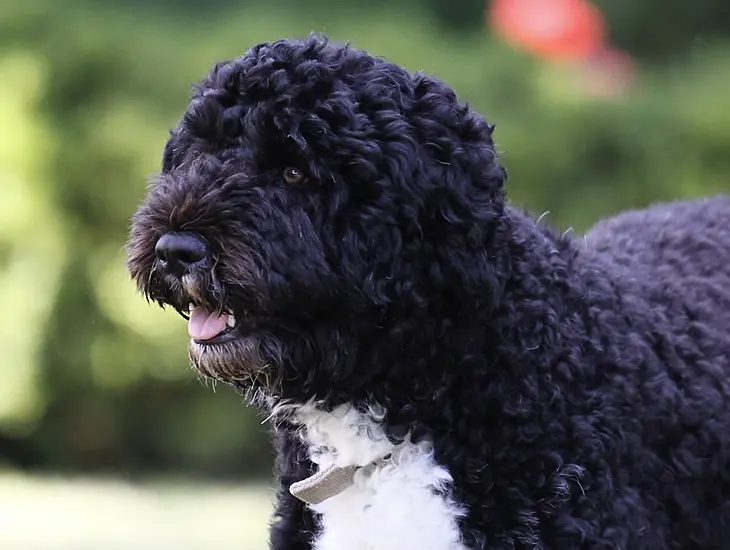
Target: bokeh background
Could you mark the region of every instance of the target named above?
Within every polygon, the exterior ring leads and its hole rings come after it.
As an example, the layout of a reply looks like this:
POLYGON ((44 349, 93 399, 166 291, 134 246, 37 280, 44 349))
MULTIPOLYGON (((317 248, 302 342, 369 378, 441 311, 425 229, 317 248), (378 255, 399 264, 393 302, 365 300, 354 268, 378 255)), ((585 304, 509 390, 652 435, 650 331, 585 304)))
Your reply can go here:
POLYGON ((662 200, 730 191, 730 2, 717 0, 369 0, 0 0, 0 302, 6 305, 0 320, 0 542, 2 550, 167 549, 264 549, 271 500, 270 473, 272 458, 262 420, 230 389, 203 384, 187 366, 185 324, 175 313, 156 310, 137 295, 125 272, 122 249, 130 217, 158 166, 166 135, 184 109, 190 88, 217 60, 237 56, 257 42, 318 31, 444 79, 497 126, 496 138, 510 175, 511 200, 546 216, 551 224, 580 233, 601 216, 662 200))

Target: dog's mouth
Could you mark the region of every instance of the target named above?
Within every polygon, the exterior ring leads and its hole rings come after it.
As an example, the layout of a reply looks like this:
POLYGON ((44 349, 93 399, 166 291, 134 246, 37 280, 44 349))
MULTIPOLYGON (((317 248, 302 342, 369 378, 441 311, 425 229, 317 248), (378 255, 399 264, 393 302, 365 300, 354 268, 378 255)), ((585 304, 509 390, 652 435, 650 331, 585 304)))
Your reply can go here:
POLYGON ((192 366, 203 376, 234 385, 247 393, 268 386, 270 379, 271 350, 276 348, 268 345, 272 340, 271 330, 275 328, 275 323, 268 317, 258 317, 243 309, 233 309, 212 304, 198 304, 190 303, 187 309, 175 308, 188 322, 188 332, 190 337, 188 352, 192 366))
POLYGON ((235 337, 235 333, 237 326, 237 322, 235 316, 229 312, 210 311, 203 306, 198 306, 190 304, 188 312, 188 332, 191 338, 198 344, 209 345, 221 343, 229 341, 235 337))
POLYGON ((178 311, 188 321, 188 333, 194 343, 205 346, 221 344, 249 335, 258 329, 264 321, 248 314, 241 316, 236 316, 230 309, 218 310, 212 310, 205 306, 189 303, 187 313, 178 311))

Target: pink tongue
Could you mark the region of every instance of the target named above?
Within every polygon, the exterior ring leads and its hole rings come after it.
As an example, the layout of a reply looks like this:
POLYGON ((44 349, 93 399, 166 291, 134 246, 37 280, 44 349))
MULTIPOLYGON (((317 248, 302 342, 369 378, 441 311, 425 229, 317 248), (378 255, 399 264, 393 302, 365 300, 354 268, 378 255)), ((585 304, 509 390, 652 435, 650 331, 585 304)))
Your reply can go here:
POLYGON ((196 307, 190 314, 190 318, 188 322, 188 332, 192 339, 201 341, 210 340, 225 330, 228 317, 228 314, 224 313, 220 315, 214 312, 209 312, 201 307, 196 307))

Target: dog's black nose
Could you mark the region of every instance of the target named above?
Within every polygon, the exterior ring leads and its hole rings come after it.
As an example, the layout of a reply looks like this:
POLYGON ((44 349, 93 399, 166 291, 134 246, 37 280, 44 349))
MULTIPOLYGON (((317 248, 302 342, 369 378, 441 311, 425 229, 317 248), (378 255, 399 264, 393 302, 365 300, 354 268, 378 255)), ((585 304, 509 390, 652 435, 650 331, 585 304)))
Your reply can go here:
POLYGON ((174 274, 181 275, 197 265, 203 263, 206 259, 208 255, 208 249, 205 242, 201 239, 190 233, 166 233, 156 242, 155 251, 157 256, 161 263, 163 268, 174 274))

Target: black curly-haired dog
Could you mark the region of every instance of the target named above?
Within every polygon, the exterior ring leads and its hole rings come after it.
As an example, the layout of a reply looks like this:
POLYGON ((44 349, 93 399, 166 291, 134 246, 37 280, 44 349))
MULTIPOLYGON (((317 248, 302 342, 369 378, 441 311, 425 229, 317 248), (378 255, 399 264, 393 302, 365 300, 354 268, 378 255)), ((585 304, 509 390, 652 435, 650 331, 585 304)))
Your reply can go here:
POLYGON ((271 535, 273 550, 451 550, 480 549, 605 550, 730 549, 730 198, 673 203, 622 215, 602 223, 581 239, 557 235, 506 203, 503 190, 505 174, 496 157, 491 126, 440 81, 315 36, 258 45, 241 58, 217 65, 198 87, 183 118, 166 145, 162 173, 135 216, 129 244, 129 268, 140 289, 152 300, 190 316, 190 356, 201 373, 236 386, 275 420, 279 490, 271 535))

